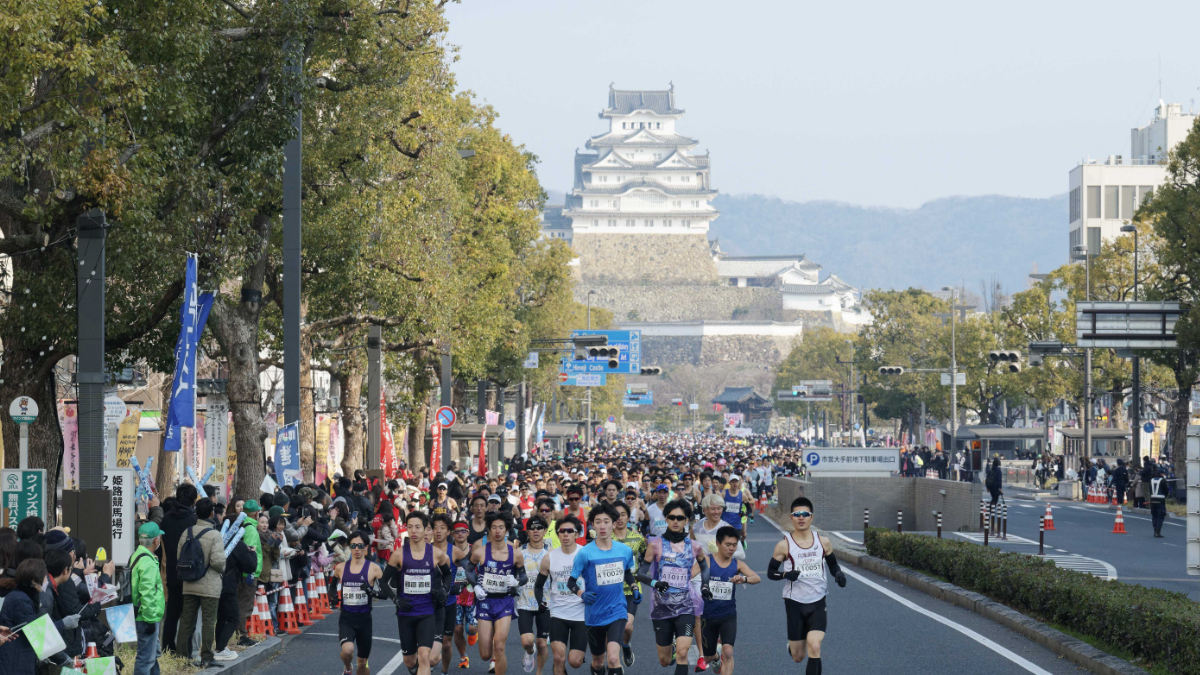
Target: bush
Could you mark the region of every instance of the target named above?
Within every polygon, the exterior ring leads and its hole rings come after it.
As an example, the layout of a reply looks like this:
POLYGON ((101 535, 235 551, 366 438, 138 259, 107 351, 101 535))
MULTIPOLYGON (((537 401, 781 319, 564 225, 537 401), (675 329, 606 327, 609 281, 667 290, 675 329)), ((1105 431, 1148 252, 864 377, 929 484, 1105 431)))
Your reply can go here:
POLYGON ((866 549, 871 555, 935 576, 1041 620, 1058 624, 1090 638, 1117 646, 1148 662, 1160 665, 1177 674, 1200 675, 1200 606, 1181 593, 1100 579, 1091 575, 1060 568, 1048 561, 1020 553, 1007 553, 969 543, 912 534, 900 534, 880 528, 872 528, 866 533, 866 549))

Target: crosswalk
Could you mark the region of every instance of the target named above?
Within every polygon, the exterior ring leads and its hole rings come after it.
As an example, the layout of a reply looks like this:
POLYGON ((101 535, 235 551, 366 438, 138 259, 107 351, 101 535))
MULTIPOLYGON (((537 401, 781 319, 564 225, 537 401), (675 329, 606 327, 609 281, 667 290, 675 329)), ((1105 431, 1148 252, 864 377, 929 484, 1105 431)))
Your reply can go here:
POLYGON ((1073 554, 1067 555, 1045 555, 1040 557, 1051 561, 1059 567, 1085 573, 1104 578, 1109 581, 1116 581, 1118 577, 1115 567, 1101 560, 1073 554))
MULTIPOLYGON (((1009 534, 1006 539, 1000 538, 994 535, 990 535, 988 539, 990 544, 997 544, 1031 545, 1035 546, 1039 544, 1037 541, 1032 540, 1012 534, 1009 534)), ((984 537, 982 533, 962 532, 954 532, 955 535, 976 543, 983 543, 984 537)))

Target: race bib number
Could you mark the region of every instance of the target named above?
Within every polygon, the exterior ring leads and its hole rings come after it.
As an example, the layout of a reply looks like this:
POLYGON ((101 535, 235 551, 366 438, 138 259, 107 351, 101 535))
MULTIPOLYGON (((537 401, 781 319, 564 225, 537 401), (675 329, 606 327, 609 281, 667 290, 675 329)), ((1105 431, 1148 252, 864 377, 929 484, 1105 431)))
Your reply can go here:
POLYGON ((483 581, 483 586, 486 592, 491 593, 506 593, 509 589, 508 577, 504 575, 489 573, 485 573, 483 581))
POLYGON ((731 600, 733 596, 733 591, 734 583, 726 581, 711 580, 708 584, 714 600, 731 600))
POLYGON ((652 528, 656 531, 665 531, 667 527, 666 519, 655 519, 652 524, 652 528))
POLYGON ((343 604, 347 606, 365 606, 368 602, 368 596, 365 590, 359 586, 342 586, 342 596, 343 604))
POLYGON ((614 562, 597 564, 595 568, 597 584, 599 586, 605 586, 624 583, 624 566, 620 561, 614 562))
POLYGON ((689 570, 679 567, 665 567, 660 570, 660 578, 674 588, 686 588, 690 581, 690 575, 689 570))
POLYGON ((806 561, 801 561, 796 569, 800 571, 799 578, 804 579, 814 579, 822 577, 822 568, 823 562, 819 559, 814 562, 806 561))
POLYGON ((457 583, 466 583, 466 577, 465 568, 459 567, 456 572, 454 581, 457 583))
POLYGON ((741 508, 741 504, 738 502, 731 502, 727 501, 725 504, 725 513, 738 513, 741 508))
POLYGON ((432 588, 431 575, 405 575, 403 592, 408 595, 416 595, 429 594, 432 588))

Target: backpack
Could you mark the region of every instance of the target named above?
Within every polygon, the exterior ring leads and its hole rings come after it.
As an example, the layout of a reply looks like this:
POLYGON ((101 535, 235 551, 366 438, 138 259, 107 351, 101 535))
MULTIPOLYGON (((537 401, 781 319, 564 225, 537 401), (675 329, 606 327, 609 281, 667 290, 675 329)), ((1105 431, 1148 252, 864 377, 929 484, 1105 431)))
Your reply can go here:
MULTIPOLYGON (((189 582, 198 581, 204 577, 208 570, 207 558, 200 537, 194 535, 194 526, 187 529, 187 538, 179 552, 177 563, 177 575, 180 581, 189 582)), ((200 532, 201 536, 213 528, 206 528, 200 532)))
POLYGON ((997 487, 995 478, 996 478, 994 471, 990 470, 986 473, 985 484, 985 488, 990 489, 997 487))

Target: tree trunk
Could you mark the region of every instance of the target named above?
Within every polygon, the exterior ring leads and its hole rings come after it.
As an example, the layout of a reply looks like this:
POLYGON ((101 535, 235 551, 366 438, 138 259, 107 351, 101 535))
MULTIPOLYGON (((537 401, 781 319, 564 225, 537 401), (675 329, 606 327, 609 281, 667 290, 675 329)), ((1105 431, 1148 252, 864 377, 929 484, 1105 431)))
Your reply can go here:
POLYGON ((424 404, 420 404, 415 409, 409 431, 410 445, 408 449, 408 468, 415 473, 427 465, 424 447, 427 428, 427 421, 428 407, 424 404))
POLYGON ((340 396, 339 405, 346 439, 345 444, 345 451, 340 467, 343 476, 352 476, 354 471, 362 467, 365 449, 365 435, 361 406, 361 393, 364 376, 361 358, 353 358, 344 363, 337 377, 340 387, 340 396))
MULTIPOLYGON (((55 380, 52 367, 46 376, 25 367, 26 353, 21 350, 21 343, 7 341, 1 371, 0 399, 6 404, 21 396, 31 396, 38 406, 39 415, 28 431, 28 469, 46 469, 46 513, 42 514, 43 521, 50 527, 56 525, 57 491, 55 487, 59 479, 64 451, 63 438, 58 419, 55 380)), ((4 467, 19 467, 19 428, 6 413, 1 415, 4 447, 4 467)))
POLYGON ((175 483, 177 476, 177 464, 178 452, 163 452, 167 433, 166 425, 169 418, 169 407, 173 383, 173 373, 166 376, 160 388, 160 397, 163 403, 163 407, 161 415, 162 432, 160 437, 159 454, 155 470, 155 485, 157 494, 161 498, 174 494, 175 483))
MULTIPOLYGON (((1187 477, 1187 430, 1191 415, 1190 404, 1193 387, 1190 381, 1181 382, 1177 380, 1178 390, 1176 399, 1173 404, 1172 408, 1169 428, 1171 461, 1177 478, 1187 477)), ((1176 494, 1182 501, 1186 491, 1177 488, 1176 494)), ((1189 370, 1186 375, 1190 376, 1194 374, 1189 370)), ((1175 487, 1182 487, 1182 480, 1175 487)))
POLYGON ((313 343, 310 335, 305 330, 301 337, 300 372, 300 407, 299 446, 302 476, 315 479, 315 452, 316 424, 312 362, 313 343))

